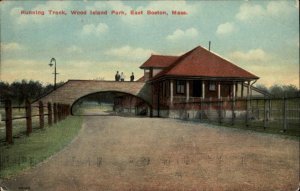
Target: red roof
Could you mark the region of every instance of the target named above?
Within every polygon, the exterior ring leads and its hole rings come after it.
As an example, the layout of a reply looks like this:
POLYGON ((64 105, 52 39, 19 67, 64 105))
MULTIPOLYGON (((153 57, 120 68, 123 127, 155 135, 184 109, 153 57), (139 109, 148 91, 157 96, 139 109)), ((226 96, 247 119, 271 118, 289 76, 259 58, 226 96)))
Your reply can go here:
POLYGON ((151 55, 151 56, 144 64, 139 67, 142 68, 147 68, 151 67, 156 68, 165 68, 169 66, 177 60, 178 56, 172 56, 156 55, 151 55))
POLYGON ((155 79, 159 78, 163 76, 174 76, 195 77, 204 77, 231 78, 258 79, 258 77, 243 69, 215 54, 200 46, 199 46, 181 56, 167 68, 158 74, 154 77, 155 79))

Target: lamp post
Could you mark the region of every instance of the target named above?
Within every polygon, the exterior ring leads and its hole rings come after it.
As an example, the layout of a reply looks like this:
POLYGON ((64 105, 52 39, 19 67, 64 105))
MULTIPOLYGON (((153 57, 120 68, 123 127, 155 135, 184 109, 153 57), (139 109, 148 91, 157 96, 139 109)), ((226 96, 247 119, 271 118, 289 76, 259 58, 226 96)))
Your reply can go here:
POLYGON ((56 88, 56 76, 58 73, 56 71, 56 59, 55 58, 51 58, 49 65, 51 68, 53 65, 53 61, 54 63, 54 74, 53 72, 54 76, 54 91, 56 88))

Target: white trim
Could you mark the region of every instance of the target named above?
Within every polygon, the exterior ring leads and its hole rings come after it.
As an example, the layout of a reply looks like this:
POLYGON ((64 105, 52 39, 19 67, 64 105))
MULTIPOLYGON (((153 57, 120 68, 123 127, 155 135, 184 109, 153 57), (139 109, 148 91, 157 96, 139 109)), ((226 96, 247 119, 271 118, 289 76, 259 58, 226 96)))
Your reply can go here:
POLYGON ((204 100, 205 96, 205 83, 206 82, 202 81, 202 97, 204 100))
POLYGON ((221 85, 219 81, 218 83, 218 99, 222 98, 221 97, 221 85))

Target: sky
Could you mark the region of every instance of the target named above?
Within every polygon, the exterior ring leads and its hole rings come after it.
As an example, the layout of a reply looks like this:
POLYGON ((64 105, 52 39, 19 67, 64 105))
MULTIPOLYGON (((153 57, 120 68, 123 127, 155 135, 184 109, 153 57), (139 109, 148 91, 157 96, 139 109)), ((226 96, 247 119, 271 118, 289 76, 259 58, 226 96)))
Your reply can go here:
POLYGON ((175 55, 181 55, 197 46, 208 48, 209 41, 211 41, 211 51, 254 74, 261 78, 256 83, 265 85, 269 87, 275 84, 284 85, 292 84, 299 87, 299 5, 296 0, 276 1, 253 1, 249 0, 233 1, 140 1, 25 1, 0 1, 1 11, 1 60, 0 81, 12 82, 24 79, 41 81, 45 84, 53 83, 53 69, 48 65, 52 57, 56 59, 58 76, 57 82, 72 79, 98 79, 113 80, 116 71, 124 72, 127 80, 133 71, 137 80, 144 72, 139 68, 152 54, 175 55), (83 11, 108 11, 108 15, 71 15, 72 10, 83 11), (156 11, 166 11, 167 15, 147 15, 147 10, 156 11), (21 14, 21 11, 44 11, 44 15, 21 14), (66 15, 50 15, 48 10, 65 11, 66 15), (185 11, 188 15, 172 15, 172 10, 185 11), (115 15, 109 14, 113 11, 124 11, 128 15, 115 15), (144 15, 131 15, 130 10, 143 11, 144 15))

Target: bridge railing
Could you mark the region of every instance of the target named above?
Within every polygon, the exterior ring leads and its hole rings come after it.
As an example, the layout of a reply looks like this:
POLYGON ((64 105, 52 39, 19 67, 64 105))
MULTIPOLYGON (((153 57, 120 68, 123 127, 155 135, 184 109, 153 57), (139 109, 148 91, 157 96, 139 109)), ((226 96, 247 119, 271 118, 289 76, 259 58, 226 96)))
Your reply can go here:
POLYGON ((5 100, 4 109, 4 119, 1 119, 0 130, 0 140, 8 143, 9 144, 13 144, 13 138, 18 137, 23 134, 25 134, 28 136, 32 133, 33 127, 33 122, 37 126, 36 129, 43 129, 45 126, 45 119, 47 116, 47 122, 49 127, 58 122, 66 118, 70 113, 70 105, 57 103, 48 103, 46 104, 41 101, 38 102, 38 105, 32 105, 28 100, 25 102, 25 106, 12 106, 11 100, 5 100), (26 125, 23 124, 25 120, 26 125), (24 126, 27 128, 24 130, 24 126), (4 121, 5 125, 2 124, 4 121))

